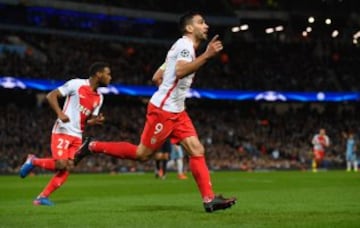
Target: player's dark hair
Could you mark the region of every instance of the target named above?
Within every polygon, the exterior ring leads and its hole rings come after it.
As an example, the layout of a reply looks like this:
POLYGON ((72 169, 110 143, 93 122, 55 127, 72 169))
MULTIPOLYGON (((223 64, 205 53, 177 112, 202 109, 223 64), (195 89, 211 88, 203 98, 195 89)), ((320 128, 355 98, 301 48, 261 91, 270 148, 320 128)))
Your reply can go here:
POLYGON ((202 13, 198 11, 188 11, 181 16, 179 20, 179 29, 182 35, 186 33, 186 26, 191 23, 192 20, 194 16, 199 15, 203 16, 202 15, 202 13))
POLYGON ((104 62, 96 62, 92 64, 89 68, 89 75, 92 76, 96 74, 98 72, 102 72, 106 67, 110 67, 110 65, 108 63, 104 62))

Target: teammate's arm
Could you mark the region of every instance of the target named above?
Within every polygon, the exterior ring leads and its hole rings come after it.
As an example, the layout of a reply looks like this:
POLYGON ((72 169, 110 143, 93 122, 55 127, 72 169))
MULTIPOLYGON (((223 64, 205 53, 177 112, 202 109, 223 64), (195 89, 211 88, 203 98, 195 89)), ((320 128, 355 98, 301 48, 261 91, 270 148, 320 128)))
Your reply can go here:
POLYGON ((65 114, 64 113, 61 108, 58 101, 58 98, 62 97, 62 95, 58 89, 55 89, 48 93, 46 97, 48 102, 51 107, 55 112, 60 120, 63 122, 68 122, 70 121, 69 117, 65 114))
POLYGON ((314 136, 311 141, 311 142, 314 146, 317 142, 316 141, 316 136, 314 136))
POLYGON ((219 35, 215 35, 209 43, 205 52, 198 57, 193 61, 189 62, 182 60, 177 61, 175 70, 176 78, 180 79, 196 71, 210 59, 220 52, 223 48, 222 42, 218 39, 219 35))
POLYGON ((329 147, 330 145, 330 140, 328 136, 326 136, 325 139, 325 147, 329 147))
POLYGON ((90 117, 91 118, 87 120, 87 124, 90 125, 102 125, 104 123, 105 119, 104 115, 101 112, 98 116, 94 116, 94 115, 90 117))
POLYGON ((160 84, 161 84, 163 80, 163 76, 165 69, 166 63, 163 63, 157 70, 154 74, 152 78, 152 81, 156 84, 154 85, 160 86, 160 84))
POLYGON ((105 119, 104 115, 100 111, 101 108, 104 100, 104 98, 102 94, 100 94, 100 101, 98 105, 96 106, 91 114, 90 118, 89 116, 86 122, 89 125, 102 125, 104 123, 105 119))

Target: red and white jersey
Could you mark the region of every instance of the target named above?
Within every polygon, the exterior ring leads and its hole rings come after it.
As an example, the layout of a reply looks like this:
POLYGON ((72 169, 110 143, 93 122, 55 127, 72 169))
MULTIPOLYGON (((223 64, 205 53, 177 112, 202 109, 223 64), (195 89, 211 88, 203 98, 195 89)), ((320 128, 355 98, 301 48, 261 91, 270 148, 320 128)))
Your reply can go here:
POLYGON ((192 83, 195 73, 190 74, 185 77, 181 79, 176 79, 175 69, 177 61, 184 60, 190 62, 196 58, 193 43, 188 37, 184 36, 176 41, 168 52, 166 59, 166 67, 163 76, 163 80, 157 91, 153 95, 150 101, 152 104, 166 111, 176 113, 182 112, 185 108, 185 101, 187 93, 192 83))
POLYGON ((98 116, 101 106, 103 102, 103 95, 99 93, 94 91, 91 87, 88 79, 73 79, 68 81, 63 85, 57 88, 63 96, 66 97, 63 108, 63 112, 69 117, 70 121, 65 123, 64 123, 59 119, 57 119, 54 125, 52 132, 55 133, 61 133, 79 137, 82 138, 82 134, 84 130, 88 117, 91 115, 98 116))
POLYGON ((327 135, 323 135, 317 134, 313 137, 312 142, 314 151, 315 150, 321 151, 325 151, 325 148, 329 146, 330 142, 329 137, 327 135))

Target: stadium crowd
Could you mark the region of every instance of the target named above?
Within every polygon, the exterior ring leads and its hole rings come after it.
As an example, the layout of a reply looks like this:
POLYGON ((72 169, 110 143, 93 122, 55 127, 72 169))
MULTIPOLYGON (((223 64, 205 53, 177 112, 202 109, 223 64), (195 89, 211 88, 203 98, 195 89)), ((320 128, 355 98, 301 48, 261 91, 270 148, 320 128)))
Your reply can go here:
MULTIPOLYGON (((247 171, 260 170, 287 169, 306 170, 311 166, 312 152, 311 137, 322 127, 326 128, 331 141, 331 146, 327 152, 322 168, 344 168, 345 143, 342 137, 342 131, 355 130, 358 136, 360 132, 360 123, 356 115, 360 110, 357 104, 339 105, 328 104, 319 109, 310 105, 302 105, 292 107, 290 103, 287 108, 280 113, 275 110, 276 105, 265 107, 258 103, 242 103, 218 101, 189 100, 188 109, 190 115, 195 117, 194 122, 198 130, 199 137, 206 147, 208 163, 211 170, 242 170, 247 171)), ((36 96, 19 92, 17 101, 10 101, 0 107, 0 126, 2 130, 0 134, 0 173, 16 173, 28 153, 33 153, 40 157, 50 156, 49 145, 51 129, 55 117, 46 103, 35 104, 36 96), (28 100, 33 96, 33 101, 28 100)), ((125 140, 138 144, 145 116, 146 98, 119 97, 107 95, 105 100, 103 111, 107 119, 105 126, 87 128, 85 135, 90 135, 102 140, 125 140)), ((132 161, 122 160, 100 155, 97 155, 84 159, 75 170, 79 172, 117 172, 140 171, 153 171, 153 160, 146 163, 136 163, 132 161)))
MULTIPOLYGON (((360 49, 350 44, 331 42, 308 42, 304 41, 285 43, 279 41, 267 42, 250 42, 240 41, 227 44, 223 53, 217 58, 209 63, 207 67, 199 71, 194 82, 194 87, 203 88, 249 90, 305 91, 358 91, 360 84, 356 75, 359 70, 360 56, 360 49)), ((92 62, 100 59, 108 62, 112 65, 113 83, 119 83, 133 85, 151 85, 151 76, 165 59, 166 51, 170 44, 148 44, 69 37, 64 37, 57 35, 38 35, 26 33, 2 35, 0 40, 5 44, 15 37, 31 45, 24 53, 6 50, 0 52, 0 59, 1 75, 12 75, 22 77, 57 79, 65 80, 75 77, 86 75, 86 67, 92 62)))
MULTIPOLYGON (((158 2, 153 0, 148 0, 139 2, 128 0, 117 1, 105 0, 100 1, 92 0, 81 0, 75 2, 80 2, 88 4, 96 4, 108 6, 114 6, 122 8, 146 10, 179 13, 186 11, 189 6, 195 6, 199 9, 206 9, 206 13, 213 15, 233 15, 235 10, 260 10, 258 9, 267 10, 304 10, 313 7, 320 7, 332 10, 342 10, 348 12, 354 11, 354 7, 358 6, 357 1, 349 1, 344 4, 343 1, 331 1, 333 0, 325 1, 314 1, 310 3, 293 0, 221 0, 217 1, 195 0, 186 0, 174 2, 162 2, 162 4, 158 4, 158 2)), ((66 0, 73 3, 76 0, 66 0)))
MULTIPOLYGON (((66 80, 76 77, 88 77, 87 68, 92 62, 100 60, 110 63, 112 67, 112 82, 130 85, 152 85, 151 76, 162 63, 171 44, 165 40, 154 42, 153 38, 171 38, 177 31, 171 22, 150 24, 130 21, 105 21, 74 13, 65 17, 59 12, 33 7, 0 5, 0 23, 11 23, 12 29, 0 27, 0 76, 12 76, 29 78, 66 80), (141 42, 128 39, 135 36, 142 37, 141 42), (15 26, 25 26, 26 30, 20 30, 15 26), (55 32, 49 29, 62 29, 55 32)), ((224 169, 244 170, 291 169, 308 170, 312 157, 310 138, 323 126, 330 136, 331 144, 323 165, 328 168, 344 167, 345 147, 342 132, 351 129, 359 136, 360 123, 356 115, 360 110, 357 103, 341 104, 289 104, 283 112, 276 110, 277 104, 252 103, 242 102, 188 100, 188 112, 193 118, 200 137, 206 148, 209 167, 213 170, 224 169)), ((223 32, 224 26, 221 30, 213 29, 209 33, 220 32, 225 45, 223 52, 197 73, 193 87, 212 89, 299 91, 359 91, 360 50, 350 42, 329 38, 289 37, 278 35, 271 35, 258 39, 248 39, 248 34, 234 34, 223 32)), ((16 173, 28 153, 33 153, 40 157, 50 156, 49 146, 51 130, 55 117, 48 105, 43 103, 43 95, 36 91, 13 91, 0 89, 1 98, 0 115, 0 173, 16 173)), ((107 119, 105 126, 86 129, 86 135, 92 135, 101 140, 125 140, 138 144, 145 116, 146 98, 117 97, 109 95, 105 97, 103 111, 107 119)), ((153 162, 137 163, 97 155, 85 159, 76 169, 80 172, 118 172, 139 170, 144 171, 153 170, 153 162)), ((196 1, 214 15, 232 15, 236 8, 253 9, 265 4, 265 8, 274 8, 277 2, 281 5, 289 1, 269 1, 275 4, 271 6, 259 0, 246 1, 241 0, 221 1, 221 5, 201 1, 196 1), (232 11, 228 8, 231 3, 232 11)), ((137 5, 135 1, 117 1, 119 7, 179 13, 172 10, 186 8, 188 1, 175 1, 180 6, 175 8, 172 0, 161 6, 150 0, 137 5)), ((100 1, 106 5, 114 5, 115 1, 100 1)), ((99 1, 85 0, 80 2, 93 3, 99 1)))

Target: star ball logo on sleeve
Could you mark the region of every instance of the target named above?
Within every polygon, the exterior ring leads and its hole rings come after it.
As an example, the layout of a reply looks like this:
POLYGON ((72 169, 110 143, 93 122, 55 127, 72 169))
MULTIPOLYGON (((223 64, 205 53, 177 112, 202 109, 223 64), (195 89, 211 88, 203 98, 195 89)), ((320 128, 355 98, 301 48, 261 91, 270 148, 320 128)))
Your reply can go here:
POLYGON ((189 50, 185 49, 184 49, 180 52, 180 56, 183 57, 189 57, 190 55, 190 54, 189 50))

